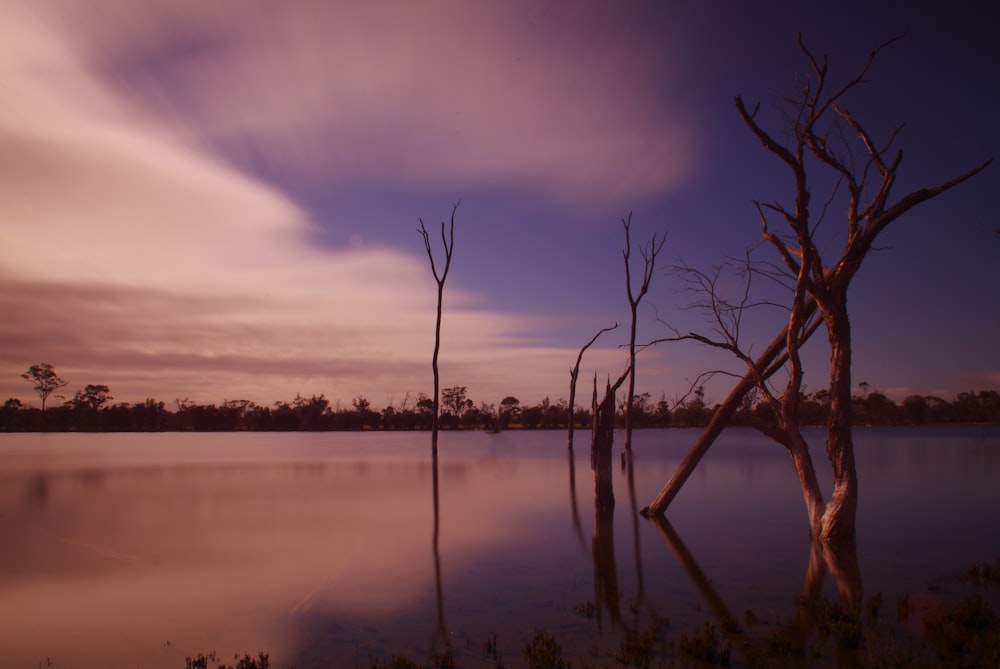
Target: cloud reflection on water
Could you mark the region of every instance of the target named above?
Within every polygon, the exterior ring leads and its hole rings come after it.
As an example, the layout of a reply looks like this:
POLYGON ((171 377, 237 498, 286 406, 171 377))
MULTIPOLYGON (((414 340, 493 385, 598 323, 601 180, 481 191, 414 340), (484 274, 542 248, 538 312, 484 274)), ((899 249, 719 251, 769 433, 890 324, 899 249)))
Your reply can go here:
MULTIPOLYGON (((859 438, 859 462, 866 495, 855 562, 817 554, 805 538, 806 523, 790 466, 770 448, 737 432, 717 444, 671 508, 671 532, 636 518, 624 494, 612 514, 594 514, 587 449, 579 447, 568 471, 563 433, 441 434, 436 529, 432 463, 427 434, 0 435, 0 539, 0 616, 4 645, 12 664, 30 667, 47 657, 67 666, 98 666, 112 648, 121 663, 156 668, 182 666, 185 654, 268 650, 279 666, 311 667, 336 657, 347 664, 400 652, 421 660, 430 646, 475 654, 490 635, 515 653, 536 629, 553 630, 578 653, 597 643, 613 647, 619 634, 640 630, 659 614, 670 616, 672 630, 700 624, 706 614, 706 581, 730 613, 752 609, 792 612, 791 600, 801 593, 857 591, 862 567, 868 588, 893 593, 900 587, 925 586, 925 575, 960 569, 1000 546, 1000 538, 981 514, 957 524, 978 527, 974 537, 951 533, 946 553, 898 551, 911 527, 900 521, 907 511, 884 503, 886 494, 910 500, 926 478, 946 472, 940 502, 952 511, 976 507, 991 475, 983 449, 1000 441, 956 440, 932 459, 930 442, 881 443, 876 430, 859 438), (596 606, 601 624, 576 610, 589 602, 596 606), (951 495, 953 478, 965 482, 964 494, 951 495), (883 468, 886 448, 897 468, 883 468)), ((638 432, 633 471, 614 469, 619 492, 632 482, 640 499, 656 491, 683 453, 688 430, 638 432)))

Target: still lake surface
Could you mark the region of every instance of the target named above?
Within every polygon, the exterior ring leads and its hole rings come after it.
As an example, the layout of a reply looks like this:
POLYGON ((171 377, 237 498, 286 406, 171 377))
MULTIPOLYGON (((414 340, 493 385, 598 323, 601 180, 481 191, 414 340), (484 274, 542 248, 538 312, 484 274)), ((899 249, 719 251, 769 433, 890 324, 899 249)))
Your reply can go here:
MULTIPOLYGON (((669 528, 638 517, 635 511, 653 499, 699 434, 695 429, 637 431, 632 482, 619 464, 622 436, 616 436, 614 517, 601 519, 595 513, 588 435, 580 433, 571 459, 563 431, 440 434, 437 505, 428 433, 0 434, 0 646, 5 667, 100 667, 184 668, 185 657, 214 650, 225 660, 237 652, 267 650, 274 667, 369 666, 370 658, 402 654, 419 661, 450 647, 459 666, 486 666, 481 645, 493 636, 507 666, 520 666, 521 650, 539 629, 551 632, 572 657, 591 657, 595 646, 614 648, 623 631, 668 619, 673 635, 717 618, 721 605, 739 617, 747 609, 780 618, 791 614, 804 585, 812 556, 801 494, 785 451, 751 430, 726 430, 668 510, 669 528)), ((864 595, 932 592, 976 563, 1000 559, 1000 426, 857 428, 856 444, 861 492, 856 556, 864 595)), ((809 433, 819 471, 825 472, 821 431, 809 433)), ((835 595, 838 583, 827 573, 823 590, 835 595)))

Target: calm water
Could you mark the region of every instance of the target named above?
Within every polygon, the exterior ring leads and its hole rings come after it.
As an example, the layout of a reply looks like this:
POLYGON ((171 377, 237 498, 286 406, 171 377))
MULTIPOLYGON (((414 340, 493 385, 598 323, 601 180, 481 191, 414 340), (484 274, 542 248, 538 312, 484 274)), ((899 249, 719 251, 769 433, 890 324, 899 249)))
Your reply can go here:
MULTIPOLYGON (((390 433, 0 435, 0 644, 4 666, 34 669, 50 658, 55 667, 183 668, 185 656, 216 650, 224 660, 238 652, 268 650, 275 667, 369 666, 369 656, 387 658, 394 653, 425 661, 431 651, 451 648, 460 666, 485 666, 480 645, 494 635, 507 666, 519 666, 521 649, 537 630, 548 630, 581 658, 596 645, 613 648, 622 631, 667 618, 673 631, 748 609, 781 617, 789 614, 808 577, 811 556, 801 495, 784 451, 751 431, 730 430, 718 441, 668 511, 669 527, 660 526, 633 513, 654 497, 698 434, 694 430, 640 431, 635 440, 634 496, 615 448, 615 511, 612 518, 597 518, 586 434, 569 460, 562 432, 443 433, 440 445, 437 522, 428 434, 390 433)), ((1000 428, 995 427, 858 429, 857 444, 861 493, 857 556, 864 595, 925 592, 979 562, 1000 559, 1000 428)), ((834 576, 825 576, 824 591, 837 592, 834 576)))

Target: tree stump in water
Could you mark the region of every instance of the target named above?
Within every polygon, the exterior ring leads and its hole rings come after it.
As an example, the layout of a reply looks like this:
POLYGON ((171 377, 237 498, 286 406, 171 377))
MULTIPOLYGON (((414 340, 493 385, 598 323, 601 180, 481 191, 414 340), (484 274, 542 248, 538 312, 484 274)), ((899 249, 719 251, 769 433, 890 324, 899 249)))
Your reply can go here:
POLYGON ((591 456, 591 464, 595 474, 595 508, 600 509, 612 509, 615 503, 612 474, 612 450, 614 434, 615 408, 615 391, 619 385, 612 387, 609 382, 603 399, 598 405, 596 379, 595 375, 592 406, 593 410, 593 418, 591 456))

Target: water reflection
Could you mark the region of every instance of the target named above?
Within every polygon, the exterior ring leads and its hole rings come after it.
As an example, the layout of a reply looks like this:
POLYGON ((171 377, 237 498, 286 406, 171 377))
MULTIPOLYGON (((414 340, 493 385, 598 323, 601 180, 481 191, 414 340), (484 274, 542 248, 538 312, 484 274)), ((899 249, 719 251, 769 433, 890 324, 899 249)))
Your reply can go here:
POLYGON ((723 630, 758 633, 736 617, 748 608, 780 617, 787 635, 815 636, 816 616, 792 602, 820 601, 825 590, 857 610, 864 588, 892 600, 898 592, 923 590, 929 582, 1000 554, 1000 525, 996 524, 999 429, 988 443, 951 436, 942 450, 928 440, 884 445, 873 431, 859 437, 859 469, 865 489, 857 549, 835 552, 809 544, 797 484, 785 458, 743 433, 719 442, 671 508, 670 524, 658 525, 637 517, 635 500, 658 490, 684 451, 684 431, 637 433, 631 455, 610 471, 621 503, 611 509, 576 478, 589 464, 586 451, 568 460, 562 433, 442 434, 438 458, 427 457, 426 434, 150 435, 50 435, 34 440, 0 434, 0 640, 8 666, 35 666, 49 656, 60 666, 101 666, 114 648, 118 666, 176 669, 197 652, 269 651, 276 667, 369 666, 369 655, 386 661, 395 653, 423 662, 433 653, 453 652, 458 666, 476 666, 483 642, 495 636, 509 666, 518 666, 522 647, 537 629, 553 632, 577 665, 586 665, 594 646, 613 651, 624 637, 656 629, 668 615, 672 640, 710 618, 723 630), (754 478, 745 477, 747 461, 754 461, 754 478))
MULTIPOLYGON (((629 623, 624 622, 622 612, 623 598, 619 581, 619 571, 616 563, 614 526, 615 514, 613 505, 608 505, 606 494, 602 494, 599 482, 596 487, 594 502, 595 519, 591 553, 594 567, 595 612, 600 624, 602 613, 606 608, 613 626, 619 627, 627 634, 636 635, 640 633, 641 615, 646 614, 655 626, 657 617, 655 609, 646 598, 642 562, 639 517, 636 498, 634 469, 634 450, 621 452, 622 471, 626 474, 626 480, 629 491, 632 538, 631 546, 633 551, 636 586, 635 595, 628 608, 634 615, 629 623)), ((595 479, 602 475, 595 470, 595 479)), ((595 464, 602 461, 595 457, 595 464)))
POLYGON ((615 557, 614 528, 614 509, 606 504, 599 503, 599 499, 595 496, 595 519, 592 543, 592 555, 594 570, 594 587, 595 605, 599 622, 601 618, 601 612, 606 608, 613 624, 621 624, 621 596, 618 583, 618 573, 615 557))
POLYGON ((637 607, 645 602, 645 590, 642 565, 642 556, 639 525, 640 517, 635 484, 634 451, 630 449, 621 452, 622 466, 626 473, 626 478, 628 487, 633 536, 633 550, 635 562, 635 571, 637 582, 637 607))
POLYGON ((569 481, 572 525, 574 532, 580 544, 581 549, 585 549, 585 542, 577 501, 575 467, 575 460, 572 448, 568 449, 568 461, 569 481))
POLYGON ((32 477, 25 493, 25 501, 28 508, 36 507, 40 508, 44 508, 47 504, 49 496, 49 480, 47 475, 43 474, 39 474, 36 476, 32 477))
MULTIPOLYGON (((661 516, 653 516, 649 519, 657 529, 664 542, 707 605, 723 635, 751 667, 760 659, 770 655, 778 643, 788 647, 782 652, 790 657, 806 658, 809 653, 809 639, 817 633, 820 622, 819 610, 829 605, 823 597, 824 580, 829 571, 836 584, 839 600, 836 604, 840 614, 859 621, 861 613, 862 586, 856 546, 852 541, 833 545, 815 539, 811 540, 809 559, 801 596, 797 598, 795 614, 789 621, 770 629, 763 639, 752 639, 744 626, 708 577, 680 536, 667 519, 661 516)), ((850 655, 848 666, 855 666, 857 652, 848 645, 838 644, 836 652, 841 655, 850 655)))
POLYGON ((436 445, 437 435, 431 436, 434 443, 432 451, 433 511, 433 556, 435 575, 437 614, 437 624, 431 643, 431 653, 437 652, 438 643, 442 644, 446 653, 450 655, 450 640, 445 623, 440 551, 439 547, 440 523, 439 480, 438 452, 436 445))
POLYGON ((722 629, 729 631, 736 631, 740 629, 740 624, 723 599, 717 592, 711 581, 705 574, 701 567, 668 520, 664 516, 654 515, 649 519, 659 532, 665 543, 703 599, 715 616, 722 629))

